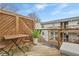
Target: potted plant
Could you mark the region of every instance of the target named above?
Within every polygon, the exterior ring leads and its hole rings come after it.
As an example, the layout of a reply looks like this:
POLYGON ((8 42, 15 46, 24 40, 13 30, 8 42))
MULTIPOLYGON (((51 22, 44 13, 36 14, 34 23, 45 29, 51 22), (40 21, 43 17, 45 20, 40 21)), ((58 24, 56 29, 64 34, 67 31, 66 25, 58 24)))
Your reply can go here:
POLYGON ((36 29, 35 29, 32 31, 33 43, 37 45, 38 43, 38 39, 40 35, 41 31, 36 29))

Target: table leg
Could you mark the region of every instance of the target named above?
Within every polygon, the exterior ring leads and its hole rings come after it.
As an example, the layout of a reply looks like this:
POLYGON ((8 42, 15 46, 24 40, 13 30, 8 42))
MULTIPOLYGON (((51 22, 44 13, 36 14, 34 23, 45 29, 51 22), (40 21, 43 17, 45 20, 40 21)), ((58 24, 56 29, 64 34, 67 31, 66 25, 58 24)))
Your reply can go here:
POLYGON ((19 47, 17 48, 22 51, 24 53, 26 53, 22 50, 24 49, 21 49, 17 43, 13 40, 11 41, 17 46, 15 47, 19 47))

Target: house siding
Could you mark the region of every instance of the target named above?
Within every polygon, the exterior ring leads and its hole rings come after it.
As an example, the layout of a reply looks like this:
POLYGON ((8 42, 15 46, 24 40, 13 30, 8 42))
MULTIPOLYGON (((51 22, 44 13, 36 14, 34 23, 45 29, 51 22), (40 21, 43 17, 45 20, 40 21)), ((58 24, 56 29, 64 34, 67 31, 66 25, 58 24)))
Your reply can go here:
POLYGON ((69 21, 68 28, 79 28, 79 23, 78 25, 79 21, 71 21, 70 23, 69 21))
MULTIPOLYGON (((79 20, 77 18, 77 20, 74 18, 71 19, 75 19, 73 20, 65 21, 56 22, 50 23, 52 22, 48 23, 50 22, 46 23, 45 23, 41 25, 39 23, 39 28, 47 28, 59 29, 61 26, 61 22, 63 23, 67 22, 69 23, 65 26, 67 26, 66 29, 71 28, 76 28, 74 29, 79 28, 79 20), (42 27, 42 26, 43 26, 44 27, 42 27)), ((48 41, 48 35, 51 37, 49 39, 54 38, 55 40, 57 38, 57 33, 56 35, 53 31, 54 34, 52 36, 50 31, 49 35, 47 30, 42 30, 41 34, 43 31, 44 33, 44 35, 40 34, 43 36, 41 37, 44 37, 46 41, 48 41), (55 38, 55 37, 56 37, 56 38, 55 38)), ((79 39, 78 33, 69 33, 71 32, 68 33, 69 39, 68 37, 69 41, 70 41, 74 40, 79 39)), ((66 39, 66 37, 63 38, 66 39)), ((37 27, 38 27, 38 26, 37 25, 37 27)))
POLYGON ((48 40, 48 30, 42 30, 41 35, 47 42, 48 40))
POLYGON ((36 23, 35 25, 35 29, 39 29, 43 27, 42 26, 40 23, 36 23))

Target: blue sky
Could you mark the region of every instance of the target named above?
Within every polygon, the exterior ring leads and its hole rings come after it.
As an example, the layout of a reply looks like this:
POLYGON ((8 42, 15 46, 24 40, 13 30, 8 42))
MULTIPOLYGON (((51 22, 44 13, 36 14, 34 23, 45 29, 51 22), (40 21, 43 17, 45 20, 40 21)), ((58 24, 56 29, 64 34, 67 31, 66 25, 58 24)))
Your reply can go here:
POLYGON ((46 4, 48 3, 44 4, 46 3, 41 4, 37 3, 39 4, 34 3, 36 4, 32 3, 21 3, 23 4, 19 3, 15 3, 17 4, 10 5, 7 7, 5 8, 11 8, 13 11, 13 8, 17 10, 16 12, 22 15, 26 16, 30 13, 31 13, 35 12, 37 15, 41 20, 43 22, 54 20, 66 18, 70 17, 74 17, 79 16, 79 4, 77 3, 70 3, 72 4, 64 3, 58 3, 46 4))

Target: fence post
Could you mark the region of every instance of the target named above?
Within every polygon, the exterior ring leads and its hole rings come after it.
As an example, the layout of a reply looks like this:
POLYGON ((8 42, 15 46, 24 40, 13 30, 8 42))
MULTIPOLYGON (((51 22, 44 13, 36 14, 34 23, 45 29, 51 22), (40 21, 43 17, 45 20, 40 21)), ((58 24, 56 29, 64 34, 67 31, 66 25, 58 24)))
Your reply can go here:
POLYGON ((16 16, 16 34, 19 34, 19 18, 20 17, 16 16))

